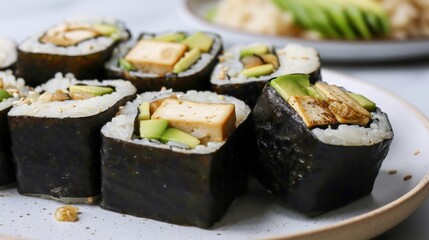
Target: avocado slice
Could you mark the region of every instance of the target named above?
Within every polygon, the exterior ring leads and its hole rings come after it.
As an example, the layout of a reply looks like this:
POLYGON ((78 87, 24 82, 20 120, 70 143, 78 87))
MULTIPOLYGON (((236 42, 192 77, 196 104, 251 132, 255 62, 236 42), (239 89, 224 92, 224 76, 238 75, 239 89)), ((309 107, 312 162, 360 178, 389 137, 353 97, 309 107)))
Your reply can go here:
POLYGON ((168 121, 163 119, 155 119, 151 120, 141 120, 140 123, 140 129, 139 127, 140 132, 140 136, 143 138, 155 139, 159 139, 167 128, 168 126, 168 121))
POLYGON ((364 12, 361 11, 357 6, 353 5, 348 5, 345 10, 348 17, 351 23, 351 24, 364 39, 371 39, 372 35, 365 20, 364 16, 364 12))
POLYGON ((287 0, 272 0, 272 2, 276 4, 281 10, 286 11, 291 11, 291 9, 290 8, 287 0))
POLYGON ((174 65, 173 70, 174 73, 179 73, 185 71, 191 67, 194 63, 198 61, 198 60, 201 56, 201 53, 199 49, 198 48, 194 48, 184 54, 186 55, 183 57, 174 65))
POLYGON ((256 45, 254 46, 241 49, 240 54, 240 58, 242 58, 251 55, 261 55, 269 53, 269 49, 267 45, 265 45, 259 44, 261 45, 256 45))
POLYGON ((285 101, 288 101, 290 96, 307 96, 309 95, 306 89, 310 86, 310 83, 309 76, 305 74, 293 74, 291 75, 287 75, 281 76, 275 79, 270 82, 270 86, 274 88, 282 97, 285 101))
POLYGON ((123 58, 120 58, 119 60, 119 64, 120 68, 121 68, 126 71, 130 71, 134 70, 134 68, 128 61, 123 58))
POLYGON ((352 97, 355 100, 363 107, 370 112, 372 112, 376 110, 376 105, 375 103, 364 96, 359 94, 348 92, 348 95, 352 97))
POLYGON ((70 94, 82 93, 89 94, 96 96, 101 96, 103 95, 112 93, 114 91, 113 88, 109 87, 98 86, 82 85, 73 85, 69 87, 69 90, 70 94))
POLYGON ((361 38, 368 39, 383 34, 388 34, 390 31, 389 19, 386 13, 379 3, 369 0, 347 0, 349 1, 338 0, 273 0, 276 5, 282 10, 291 12, 296 23, 306 29, 310 30, 314 30, 325 36, 336 38, 343 37, 350 40, 361 38))
POLYGON ((310 82, 310 78, 308 74, 291 74, 289 75, 285 75, 289 77, 288 78, 293 80, 294 81, 305 90, 307 88, 311 86, 310 82))
POLYGON ((259 77, 259 76, 271 74, 274 70, 274 66, 271 64, 265 64, 263 65, 262 65, 250 68, 244 70, 239 74, 241 74, 247 77, 259 77))
POLYGON ((169 42, 182 42, 186 37, 187 36, 183 33, 165 33, 167 34, 162 34, 155 36, 152 40, 156 41, 169 42))
POLYGON ((313 28, 317 30, 320 33, 325 36, 333 38, 338 38, 342 35, 336 30, 336 26, 335 25, 328 14, 323 8, 323 5, 318 3, 317 0, 315 1, 309 2, 305 0, 301 3, 304 5, 302 6, 306 8, 307 14, 308 12, 307 17, 311 20, 313 28))
POLYGON ((199 140, 193 136, 187 133, 175 128, 167 128, 162 134, 160 138, 161 142, 165 143, 169 141, 172 141, 180 143, 185 145, 189 147, 189 148, 193 148, 200 144, 200 140, 199 140))
POLYGON ((120 37, 120 30, 114 25, 110 24, 106 24, 102 23, 104 24, 94 24, 93 27, 94 30, 105 36, 107 36, 111 37, 115 39, 119 39, 120 37))
POLYGON ((141 103, 138 109, 139 109, 138 121, 139 120, 149 120, 150 118, 150 103, 148 102, 145 102, 141 103))
POLYGON ((182 41, 182 43, 187 45, 189 48, 194 49, 192 48, 197 48, 202 52, 209 52, 213 43, 213 38, 201 32, 196 32, 182 41))
POLYGON ((9 94, 7 90, 3 89, 0 89, 0 102, 2 102, 2 101, 11 97, 13 96, 9 94))
POLYGON ((324 11, 327 16, 330 20, 330 24, 334 27, 336 28, 340 35, 344 37, 349 40, 353 40, 357 37, 353 30, 351 28, 349 24, 348 18, 346 16, 342 6, 340 4, 330 1, 332 2, 321 0, 316 0, 318 5, 320 5, 322 11, 324 11))
POLYGON ((312 21, 308 17, 308 13, 307 13, 305 8, 301 4, 300 6, 301 1, 291 0, 277 0, 277 4, 281 6, 287 11, 291 11, 293 14, 294 20, 298 23, 296 24, 300 25, 305 28, 310 29, 314 26, 313 25, 312 21))

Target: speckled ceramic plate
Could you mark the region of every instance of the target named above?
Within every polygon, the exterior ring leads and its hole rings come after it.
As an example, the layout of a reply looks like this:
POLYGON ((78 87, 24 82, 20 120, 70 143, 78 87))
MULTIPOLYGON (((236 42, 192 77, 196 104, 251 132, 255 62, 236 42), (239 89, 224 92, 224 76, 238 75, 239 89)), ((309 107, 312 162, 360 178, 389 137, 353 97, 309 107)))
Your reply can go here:
POLYGON ((417 208, 429 194, 428 184, 429 180, 429 122, 411 106, 399 98, 373 86, 329 70, 323 69, 323 79, 329 83, 343 86, 357 93, 363 93, 378 104, 389 115, 395 134, 391 149, 381 168, 372 194, 344 207, 314 218, 305 217, 275 199, 255 184, 248 194, 234 203, 221 221, 209 230, 172 225, 147 219, 133 217, 103 210, 96 206, 79 206, 81 212, 78 223, 65 223, 55 221, 53 215, 56 208, 63 205, 54 201, 21 196, 13 189, 0 191, 0 237, 25 239, 172 239, 274 239, 278 238, 293 239, 364 239, 373 237, 387 230, 403 220, 417 208), (390 173, 394 170, 395 174, 390 173))
POLYGON ((301 38, 291 37, 273 36, 258 34, 254 34, 214 24, 206 20, 207 11, 217 4, 219 0, 182 0, 181 10, 181 14, 190 24, 200 28, 220 33, 225 40, 227 44, 238 44, 256 42, 265 42, 281 46, 287 43, 297 43, 310 46, 317 48, 324 60, 334 62, 378 62, 409 59, 416 58, 429 57, 429 39, 424 39, 404 41, 400 40, 354 41, 326 40, 309 40, 301 38))

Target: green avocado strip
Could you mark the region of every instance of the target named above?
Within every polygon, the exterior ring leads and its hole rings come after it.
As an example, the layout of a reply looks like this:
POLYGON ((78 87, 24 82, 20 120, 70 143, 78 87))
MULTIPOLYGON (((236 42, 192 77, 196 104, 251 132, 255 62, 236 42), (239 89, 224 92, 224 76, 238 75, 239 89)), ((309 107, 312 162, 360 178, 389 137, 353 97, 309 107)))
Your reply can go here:
POLYGON ((7 90, 3 89, 0 89, 0 102, 2 102, 2 101, 11 97, 13 96, 9 94, 7 90))

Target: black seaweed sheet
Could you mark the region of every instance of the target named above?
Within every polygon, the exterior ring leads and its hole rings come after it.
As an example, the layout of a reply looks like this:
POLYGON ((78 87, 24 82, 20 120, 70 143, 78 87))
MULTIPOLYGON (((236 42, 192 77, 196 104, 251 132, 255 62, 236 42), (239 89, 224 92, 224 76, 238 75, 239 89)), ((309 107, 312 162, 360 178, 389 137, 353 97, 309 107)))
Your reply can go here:
POLYGON ((11 146, 10 137, 7 118, 7 114, 10 109, 10 107, 0 111, 0 188, 10 186, 16 182, 15 175, 15 169, 14 165, 12 161, 11 146))
MULTIPOLYGON (((223 51, 222 40, 220 36, 212 33, 204 32, 210 36, 216 38, 220 43, 220 47, 217 49, 211 49, 210 52, 214 52, 212 60, 206 65, 194 73, 181 76, 177 74, 173 73, 166 74, 165 76, 160 76, 154 77, 153 75, 144 73, 137 71, 127 71, 122 69, 118 66, 118 62, 127 52, 115 51, 115 56, 106 64, 107 76, 110 78, 119 78, 128 80, 134 84, 132 85, 137 86, 138 92, 153 91, 158 91, 162 88, 172 89, 175 91, 200 90, 208 90, 210 87, 209 79, 211 73, 218 61, 217 56, 223 51)), ((150 33, 141 33, 138 39, 140 39, 146 36, 155 36, 158 34, 150 33)), ((185 33, 189 35, 192 33, 185 33)))
MULTIPOLYGON (((269 78, 265 80, 257 81, 252 81, 241 83, 216 84, 211 81, 211 90, 219 94, 227 95, 235 97, 243 101, 252 108, 254 107, 265 85, 269 78)), ((321 69, 319 68, 310 74, 310 80, 313 84, 317 81, 321 80, 321 69)))
POLYGON ((281 97, 273 88, 267 85, 264 89, 254 109, 253 114, 255 121, 257 139, 261 157, 254 164, 254 174, 265 187, 299 211, 310 215, 325 212, 347 204, 371 193, 373 185, 383 161, 387 154, 392 140, 386 140, 371 146, 337 146, 325 144, 319 141, 304 124, 301 118, 281 97))
MULTIPOLYGON (((17 170, 18 192, 22 194, 41 195, 46 195, 57 199, 62 198, 82 198, 95 197, 100 194, 100 157, 99 157, 101 142, 100 130, 103 125, 110 120, 125 102, 134 98, 134 96, 127 96, 105 111, 92 116, 77 118, 50 118, 23 116, 9 116, 9 121, 12 143, 12 150, 17 170)), ((85 203, 93 203, 89 200, 85 203)))
POLYGON ((25 79, 27 84, 34 87, 41 84, 54 77, 56 73, 60 72, 64 74, 72 72, 77 79, 90 79, 101 78, 104 74, 104 64, 110 57, 115 44, 104 50, 90 54, 74 56, 61 55, 37 53, 25 52, 18 49, 18 60, 16 66, 16 75, 25 79))
POLYGON ((192 154, 176 152, 172 150, 152 147, 123 141, 103 136, 102 154, 102 191, 103 199, 100 207, 107 209, 140 217, 144 217, 181 225, 189 225, 204 228, 209 228, 223 216, 228 207, 235 198, 243 194, 247 188, 247 175, 246 166, 253 153, 256 144, 248 135, 250 120, 246 119, 227 140, 225 144, 217 151, 209 154, 192 154))

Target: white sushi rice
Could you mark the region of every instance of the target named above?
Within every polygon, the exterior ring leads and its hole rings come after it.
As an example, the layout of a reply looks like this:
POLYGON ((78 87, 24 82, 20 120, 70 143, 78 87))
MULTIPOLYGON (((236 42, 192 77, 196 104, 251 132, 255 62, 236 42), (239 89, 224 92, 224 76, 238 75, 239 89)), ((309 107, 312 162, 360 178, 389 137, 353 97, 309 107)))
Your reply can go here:
POLYGON ((25 85, 25 81, 21 78, 16 78, 13 74, 11 70, 6 70, 8 71, 1 71, 0 74, 0 78, 3 84, 2 90, 3 89, 7 89, 5 90, 11 89, 18 90, 13 92, 12 97, 4 100, 0 102, 0 111, 1 111, 12 106, 13 102, 14 102, 27 95, 30 90, 30 88, 26 86, 25 85))
POLYGON ((75 118, 91 116, 95 115, 104 111, 116 104, 120 100, 125 97, 135 94, 137 90, 129 81, 119 80, 106 80, 102 81, 92 80, 76 80, 71 74, 67 74, 64 78, 61 73, 57 73, 55 77, 39 87, 33 92, 29 94, 28 98, 34 101, 30 104, 24 100, 14 102, 14 106, 9 113, 9 116, 30 116, 35 117, 62 118, 75 118), (81 84, 101 86, 111 86, 116 89, 113 93, 82 100, 71 100, 48 102, 43 102, 39 98, 42 91, 53 93, 57 90, 67 90, 70 86, 75 84, 81 84))
MULTIPOLYGON (((206 53, 201 53, 199 60, 195 63, 188 69, 184 72, 178 73, 178 77, 184 77, 192 75, 200 71, 206 66, 215 58, 217 53, 221 47, 222 43, 220 39, 209 33, 204 33, 213 38, 213 44, 210 52, 206 53)), ((111 58, 110 61, 105 64, 105 66, 119 72, 123 71, 118 65, 119 59, 124 57, 128 53, 130 49, 136 45, 137 39, 121 44, 113 53, 114 57, 111 58)), ((131 76, 146 77, 158 77, 160 75, 148 72, 133 71, 128 72, 131 76)), ((150 39, 154 36, 150 35, 145 35, 142 39, 150 39)))
POLYGON ((198 102, 211 103, 231 103, 235 104, 236 122, 237 127, 247 118, 250 113, 250 108, 241 101, 235 98, 226 96, 218 95, 214 93, 206 91, 205 92, 189 91, 185 93, 175 92, 174 93, 170 90, 166 90, 159 92, 148 92, 137 96, 136 100, 132 102, 128 102, 118 115, 105 125, 103 127, 101 131, 104 136, 141 145, 145 145, 158 148, 171 149, 178 152, 204 154, 213 152, 219 149, 225 142, 209 142, 207 146, 201 145, 196 146, 194 149, 185 149, 165 144, 144 138, 142 139, 133 139, 132 136, 134 129, 134 122, 138 112, 138 108, 141 103, 147 101, 153 101, 159 99, 168 97, 175 94, 182 99, 198 102))
POLYGON ((0 37, 0 68, 5 68, 10 66, 17 61, 17 51, 16 44, 11 40, 6 38, 0 37))
POLYGON ((391 139, 393 136, 393 132, 392 130, 386 114, 377 109, 377 111, 371 113, 372 117, 372 121, 369 127, 365 127, 356 125, 348 125, 342 124, 336 129, 329 128, 325 129, 316 128, 311 131, 321 142, 327 144, 343 146, 369 146, 380 142, 386 139, 391 139))
MULTIPOLYGON (((38 40, 46 33, 44 32, 38 34, 31 36, 18 47, 20 51, 35 53, 52 54, 61 55, 76 56, 89 54, 94 53, 105 50, 111 46, 115 43, 115 39, 105 36, 89 39, 81 42, 76 45, 66 47, 62 46, 58 46, 52 43, 43 43, 38 40)), ((124 26, 115 19, 111 18, 90 18, 80 17, 76 18, 69 19, 58 25, 59 26, 66 26, 69 24, 102 24, 100 23, 116 25, 115 26, 120 29, 120 39, 127 39, 129 35, 124 26)))
POLYGON ((296 44, 288 44, 283 48, 276 51, 279 62, 279 68, 271 74, 257 77, 247 77, 241 74, 240 73, 244 70, 244 66, 240 60, 240 51, 243 49, 263 44, 272 48, 272 45, 261 43, 253 43, 255 44, 243 45, 238 45, 233 47, 228 50, 220 57, 222 60, 215 68, 211 77, 211 83, 219 85, 235 83, 239 83, 257 81, 265 81, 271 78, 283 75, 298 73, 310 74, 318 69, 321 65, 318 53, 314 48, 301 46, 296 44), (221 72, 225 72, 230 77, 223 79, 221 76, 225 75, 221 72))

